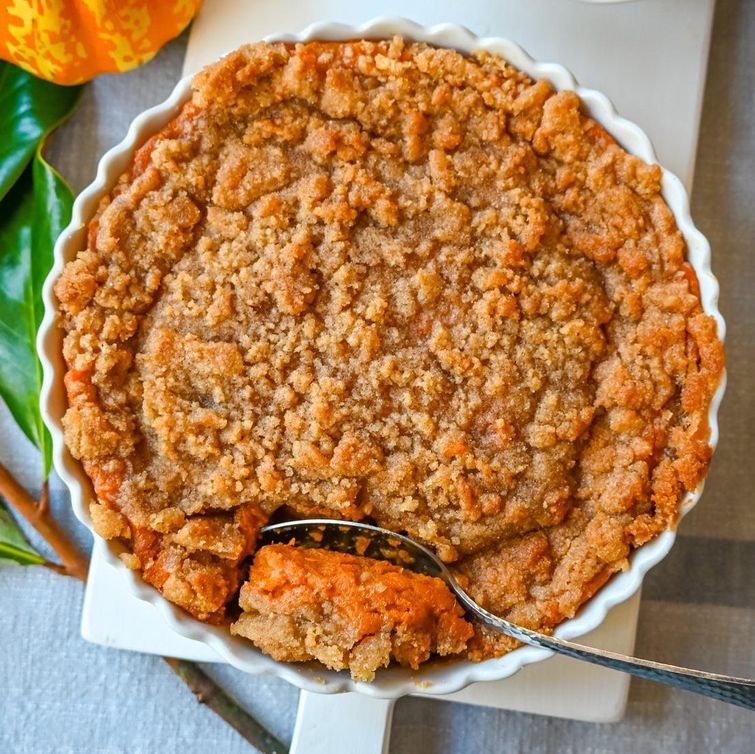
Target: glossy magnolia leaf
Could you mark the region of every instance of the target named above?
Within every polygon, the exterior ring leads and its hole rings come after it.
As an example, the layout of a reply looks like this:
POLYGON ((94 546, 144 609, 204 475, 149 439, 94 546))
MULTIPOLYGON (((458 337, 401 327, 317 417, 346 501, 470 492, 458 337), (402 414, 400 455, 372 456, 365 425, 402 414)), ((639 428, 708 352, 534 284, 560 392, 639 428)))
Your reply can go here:
POLYGON ((41 418, 39 403, 42 374, 35 346, 36 333, 43 314, 41 287, 52 263, 54 242, 69 220, 73 198, 70 190, 61 178, 42 158, 38 151, 32 163, 0 204, 0 394, 23 432, 42 452, 45 479, 51 466, 51 440, 41 418))
POLYGON ((45 562, 44 558, 37 553, 29 544, 13 518, 4 505, 0 501, 0 564, 38 565, 45 562))
POLYGON ((72 112, 80 95, 81 87, 64 87, 42 80, 11 64, 0 61, 0 200, 3 199, 31 161, 42 140, 72 112))

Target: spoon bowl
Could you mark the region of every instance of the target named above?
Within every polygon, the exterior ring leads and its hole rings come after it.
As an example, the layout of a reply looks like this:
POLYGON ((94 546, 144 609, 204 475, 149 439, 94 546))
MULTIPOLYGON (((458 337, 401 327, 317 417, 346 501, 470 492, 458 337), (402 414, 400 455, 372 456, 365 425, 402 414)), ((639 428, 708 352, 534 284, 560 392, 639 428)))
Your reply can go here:
POLYGON ((415 572, 442 579, 448 583, 453 576, 443 563, 429 549, 407 536, 373 525, 343 520, 317 519, 306 519, 273 524, 262 528, 259 545, 292 543, 299 547, 329 550, 383 560, 415 572))

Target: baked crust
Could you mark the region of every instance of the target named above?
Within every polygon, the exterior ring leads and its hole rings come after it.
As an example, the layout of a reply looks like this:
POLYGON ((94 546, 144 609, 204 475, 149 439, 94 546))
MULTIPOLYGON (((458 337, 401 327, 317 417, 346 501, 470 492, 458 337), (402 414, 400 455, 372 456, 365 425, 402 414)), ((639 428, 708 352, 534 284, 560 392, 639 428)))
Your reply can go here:
MULTIPOLYGON (((709 463, 707 411, 724 364, 714 321, 702 312, 696 278, 671 212, 660 195, 661 169, 626 153, 602 127, 585 115, 574 92, 555 92, 486 52, 471 56, 396 39, 382 42, 256 44, 243 47, 194 77, 192 97, 175 120, 144 144, 89 226, 87 246, 66 267, 55 287, 61 306, 69 404, 64 423, 67 444, 93 481, 97 499, 91 510, 98 533, 127 543, 126 561, 172 600, 203 620, 221 621, 236 593, 259 527, 276 509, 291 516, 368 517, 431 544, 484 606, 524 625, 546 631, 570 616, 615 572, 626 567, 630 552, 676 522, 684 493, 699 486, 709 463)), ((511 642, 477 633, 469 655, 479 659, 511 649, 511 642)))

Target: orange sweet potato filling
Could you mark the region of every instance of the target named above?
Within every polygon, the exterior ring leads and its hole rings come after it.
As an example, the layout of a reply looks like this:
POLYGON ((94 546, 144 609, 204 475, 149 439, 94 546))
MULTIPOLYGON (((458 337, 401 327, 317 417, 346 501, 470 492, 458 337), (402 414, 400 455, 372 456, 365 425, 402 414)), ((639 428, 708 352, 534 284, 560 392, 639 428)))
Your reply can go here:
POLYGON ((472 626, 463 619, 463 612, 444 583, 439 579, 413 573, 383 561, 323 550, 298 548, 286 545, 268 545, 257 552, 246 584, 242 587, 239 602, 244 612, 231 629, 233 633, 247 637, 275 659, 287 661, 317 660, 336 670, 349 668, 355 680, 372 680, 375 670, 394 660, 415 669, 433 654, 446 655, 462 652, 473 633, 472 626))

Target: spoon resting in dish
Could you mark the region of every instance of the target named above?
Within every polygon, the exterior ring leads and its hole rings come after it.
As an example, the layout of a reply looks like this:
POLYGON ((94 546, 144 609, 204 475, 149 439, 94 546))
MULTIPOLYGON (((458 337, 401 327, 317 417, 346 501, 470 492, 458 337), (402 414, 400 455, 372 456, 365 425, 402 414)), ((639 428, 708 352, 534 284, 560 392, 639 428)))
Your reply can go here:
POLYGON ((749 709, 755 709, 755 680, 684 668, 589 647, 522 627, 501 618, 484 609, 464 590, 441 560, 427 548, 408 537, 373 525, 341 520, 307 519, 268 525, 261 530, 259 546, 274 544, 292 544, 299 547, 323 549, 386 561, 414 572, 441 579, 455 596, 459 603, 473 620, 528 645, 549 650, 553 652, 706 696, 749 709))

